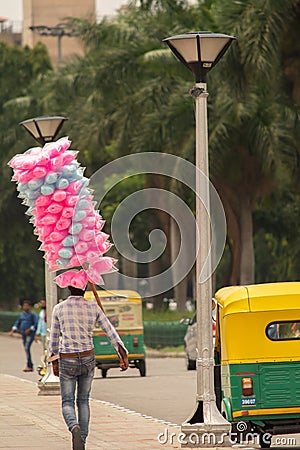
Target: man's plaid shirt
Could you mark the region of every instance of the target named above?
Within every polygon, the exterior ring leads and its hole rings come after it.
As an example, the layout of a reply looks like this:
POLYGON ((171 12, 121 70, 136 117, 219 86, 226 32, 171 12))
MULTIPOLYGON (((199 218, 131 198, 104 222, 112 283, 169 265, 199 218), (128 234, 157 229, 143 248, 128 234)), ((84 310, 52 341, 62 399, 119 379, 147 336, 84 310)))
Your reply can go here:
POLYGON ((69 296, 66 300, 56 305, 53 310, 50 338, 50 344, 49 346, 50 354, 82 352, 93 349, 93 342, 92 337, 95 324, 99 325, 106 334, 112 344, 117 351, 119 342, 125 348, 117 332, 99 306, 94 302, 85 300, 82 296, 69 296))

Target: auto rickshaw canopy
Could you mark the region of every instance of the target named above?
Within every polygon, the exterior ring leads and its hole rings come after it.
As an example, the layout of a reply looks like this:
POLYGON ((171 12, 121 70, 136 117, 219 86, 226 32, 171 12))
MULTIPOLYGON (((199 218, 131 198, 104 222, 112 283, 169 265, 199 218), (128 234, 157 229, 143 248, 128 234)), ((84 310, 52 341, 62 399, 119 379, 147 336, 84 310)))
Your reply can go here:
MULTIPOLYGON (((140 296, 137 292, 129 290, 116 290, 112 291, 104 290, 98 290, 97 292, 99 296, 105 312, 108 318, 118 331, 122 331, 126 330, 131 332, 134 330, 143 330, 142 311, 142 300, 140 296)), ((95 301, 94 295, 92 291, 85 291, 85 299, 95 301)))
POLYGON ((300 356, 300 339, 283 339, 271 340, 267 333, 268 328, 273 324, 284 327, 288 323, 300 322, 300 282, 284 282, 280 283, 271 283, 243 286, 231 286, 220 289, 215 295, 218 306, 218 322, 222 364, 273 361, 298 361, 300 356))

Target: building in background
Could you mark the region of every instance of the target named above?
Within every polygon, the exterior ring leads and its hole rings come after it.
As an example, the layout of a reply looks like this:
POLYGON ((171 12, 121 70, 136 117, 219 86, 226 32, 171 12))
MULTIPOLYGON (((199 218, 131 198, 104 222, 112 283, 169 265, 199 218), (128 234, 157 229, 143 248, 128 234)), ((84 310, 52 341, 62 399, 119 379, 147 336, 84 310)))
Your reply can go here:
POLYGON ((14 22, 5 17, 0 17, 0 41, 4 41, 6 43, 10 45, 16 45, 21 46, 22 44, 22 23, 20 22, 14 22))
POLYGON ((64 62, 74 55, 83 55, 83 46, 78 38, 61 34, 58 25, 60 25, 64 19, 74 17, 94 21, 96 18, 96 11, 95 0, 23 0, 23 20, 22 47, 27 45, 32 49, 38 42, 42 42, 47 48, 53 65, 57 65, 62 59, 64 62), (42 30, 37 27, 43 27, 49 31, 43 35, 38 31, 42 30))

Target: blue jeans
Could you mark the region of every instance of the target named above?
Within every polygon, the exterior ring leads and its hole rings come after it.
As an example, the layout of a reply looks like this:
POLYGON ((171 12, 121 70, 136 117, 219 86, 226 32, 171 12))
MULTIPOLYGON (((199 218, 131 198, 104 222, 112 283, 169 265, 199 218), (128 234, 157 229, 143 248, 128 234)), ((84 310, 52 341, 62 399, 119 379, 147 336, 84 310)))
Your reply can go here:
POLYGON ((27 361, 27 367, 29 368, 33 368, 33 363, 31 357, 31 351, 30 353, 31 346, 33 342, 35 333, 33 332, 32 332, 28 335, 22 334, 23 345, 25 350, 27 361))
POLYGON ((59 361, 59 373, 62 402, 62 411, 64 419, 70 431, 71 431, 75 425, 79 425, 81 430, 81 435, 83 443, 85 443, 88 434, 90 415, 89 400, 89 396, 93 379, 95 366, 95 359, 94 355, 77 358, 61 358, 59 361), (77 420, 75 408, 75 396, 76 386, 77 388, 77 394, 76 401, 78 413, 78 420, 77 420))

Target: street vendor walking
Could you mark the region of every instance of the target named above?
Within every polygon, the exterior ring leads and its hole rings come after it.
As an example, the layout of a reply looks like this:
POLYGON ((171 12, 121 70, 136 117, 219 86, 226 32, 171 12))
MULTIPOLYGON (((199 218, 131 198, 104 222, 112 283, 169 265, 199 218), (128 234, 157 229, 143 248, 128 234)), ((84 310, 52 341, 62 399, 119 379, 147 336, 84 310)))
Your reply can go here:
POLYGON ((29 300, 24 300, 22 304, 23 310, 14 324, 9 334, 13 335, 14 332, 18 331, 21 333, 23 344, 25 350, 27 362, 27 366, 22 370, 25 372, 33 372, 33 364, 31 356, 31 346, 34 340, 36 330, 38 321, 38 317, 36 313, 31 311, 32 305, 29 300))
POLYGON ((72 450, 85 450, 85 444, 88 433, 90 417, 89 396, 93 379, 95 366, 95 360, 92 336, 95 323, 99 325, 106 334, 119 356, 121 372, 128 369, 127 351, 118 334, 101 309, 96 303, 84 299, 84 290, 68 286, 71 295, 65 300, 54 307, 52 318, 49 352, 51 356, 48 360, 52 362, 54 374, 60 378, 60 385, 62 401, 62 413, 69 430, 72 434, 72 450), (75 408, 75 391, 77 387, 77 394, 76 402, 78 411, 78 419, 75 408))

